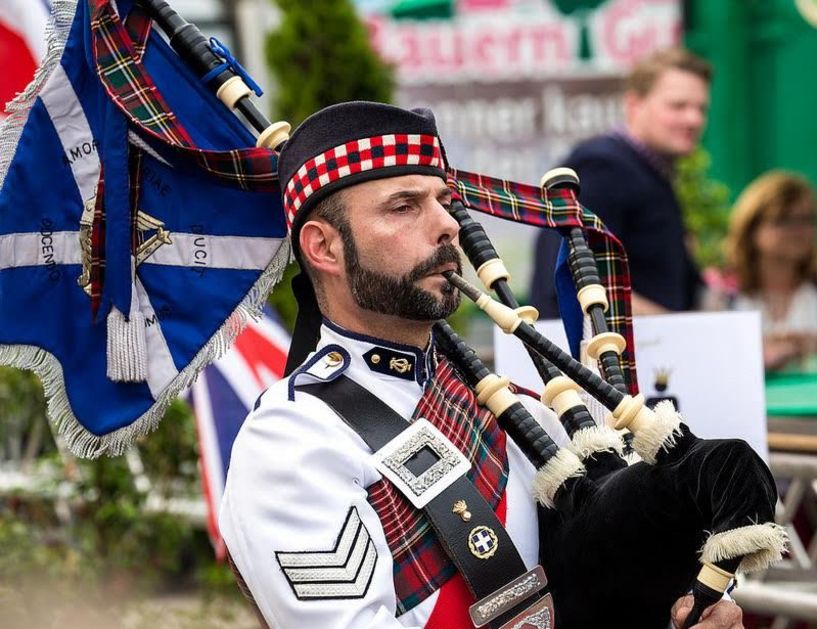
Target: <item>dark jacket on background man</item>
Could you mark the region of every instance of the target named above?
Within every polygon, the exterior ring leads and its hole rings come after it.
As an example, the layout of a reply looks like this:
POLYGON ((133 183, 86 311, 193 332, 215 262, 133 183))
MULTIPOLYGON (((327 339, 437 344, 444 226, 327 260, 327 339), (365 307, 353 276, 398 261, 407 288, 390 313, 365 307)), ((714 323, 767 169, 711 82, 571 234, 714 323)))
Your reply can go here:
MULTIPOLYGON (((577 172, 581 183, 580 202, 599 216, 606 225, 621 241, 627 251, 633 291, 670 310, 681 311, 693 309, 702 282, 698 271, 687 250, 680 206, 671 185, 671 165, 620 132, 589 139, 576 147, 562 165, 572 168, 577 172)), ((533 278, 530 294, 531 304, 539 309, 541 318, 554 318, 559 316, 553 279, 554 268, 561 239, 557 233, 543 230, 536 243, 533 278)))

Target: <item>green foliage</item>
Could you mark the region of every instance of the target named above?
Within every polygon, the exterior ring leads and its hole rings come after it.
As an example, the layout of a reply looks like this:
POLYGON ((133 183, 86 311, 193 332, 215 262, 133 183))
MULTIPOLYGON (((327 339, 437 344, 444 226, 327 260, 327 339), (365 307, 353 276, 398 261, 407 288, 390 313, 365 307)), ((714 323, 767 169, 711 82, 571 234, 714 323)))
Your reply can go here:
POLYGON ((693 236, 693 252, 697 262, 702 267, 723 265, 723 257, 722 242, 728 230, 730 207, 728 186, 711 178, 709 174, 711 163, 710 154, 700 147, 690 155, 678 161, 675 186, 688 232, 693 236))
POLYGON ((275 289, 268 298, 268 302, 271 306, 279 315, 282 323, 287 330, 292 332, 294 328, 298 308, 292 291, 291 284, 292 279, 299 271, 299 265, 293 261, 286 269, 280 282, 276 285, 275 289))
POLYGON ((266 47, 267 60, 278 81, 278 88, 274 101, 274 118, 287 120, 294 126, 319 109, 334 103, 353 100, 391 101, 394 83, 391 70, 377 55, 371 47, 367 31, 349 0, 274 0, 282 12, 282 21, 279 29, 268 36, 266 47))
MULTIPOLYGON (((46 426, 41 388, 33 375, 14 369, 1 369, 0 374, 1 428, 9 435, 7 419, 12 411, 20 418, 15 429, 23 436, 43 425, 46 437, 33 468, 37 473, 37 490, 4 497, 0 504, 0 582, 22 587, 27 583, 43 583, 36 587, 77 587, 81 585, 96 591, 116 590, 119 595, 192 585, 217 593, 236 593, 228 567, 216 564, 207 535, 180 516, 149 508, 147 492, 138 486, 124 456, 75 461, 59 456, 46 426), (16 395, 29 395, 28 404, 8 401, 16 395)), ((158 429, 138 445, 139 459, 156 496, 192 497, 198 493, 197 438, 193 415, 187 403, 177 400, 171 404, 158 429)))
MULTIPOLYGON (((7 367, 0 366, 0 460, 5 456, 16 460, 21 457, 31 441, 30 428, 45 415, 45 404, 43 391, 39 381, 33 373, 7 367)), ((41 428, 36 435, 42 432, 41 428)))

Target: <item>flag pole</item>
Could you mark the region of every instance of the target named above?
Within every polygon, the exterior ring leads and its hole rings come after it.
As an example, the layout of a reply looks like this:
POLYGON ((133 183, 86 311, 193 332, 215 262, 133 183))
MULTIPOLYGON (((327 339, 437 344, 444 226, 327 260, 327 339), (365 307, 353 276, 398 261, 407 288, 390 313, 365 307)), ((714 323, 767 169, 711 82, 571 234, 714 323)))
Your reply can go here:
POLYGON ((140 4, 168 38, 171 46, 174 50, 229 109, 240 112, 248 124, 258 133, 256 146, 274 149, 288 139, 291 125, 284 121, 271 123, 249 98, 252 93, 261 94, 261 89, 232 55, 229 50, 214 38, 207 39, 195 25, 186 21, 163 0, 139 0, 140 4))

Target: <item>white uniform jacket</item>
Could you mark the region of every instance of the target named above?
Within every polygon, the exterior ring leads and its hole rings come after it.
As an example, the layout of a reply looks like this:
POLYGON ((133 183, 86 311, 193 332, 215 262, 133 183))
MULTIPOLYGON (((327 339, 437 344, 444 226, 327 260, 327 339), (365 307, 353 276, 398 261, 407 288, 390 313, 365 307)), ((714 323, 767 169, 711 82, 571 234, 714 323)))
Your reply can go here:
MULTIPOLYGON (((354 334, 325 321, 318 349, 294 375, 277 383, 262 395, 234 442, 219 522, 221 532, 231 555, 268 624, 273 627, 331 629, 426 627, 433 614, 442 594, 451 581, 397 618, 392 558, 380 520, 367 499, 367 488, 382 478, 371 462, 372 450, 322 400, 295 389, 293 385, 331 379, 341 372, 373 393, 405 418, 410 419, 422 393, 431 358, 417 349, 354 334), (413 371, 408 376, 374 371, 363 356, 377 348, 407 356, 413 371)), ((529 491, 534 469, 510 438, 506 447, 509 471, 504 499, 507 505, 505 525, 528 569, 538 564, 538 536, 535 505, 529 491)), ((554 414, 529 396, 520 397, 557 443, 563 445, 569 440, 554 414)))

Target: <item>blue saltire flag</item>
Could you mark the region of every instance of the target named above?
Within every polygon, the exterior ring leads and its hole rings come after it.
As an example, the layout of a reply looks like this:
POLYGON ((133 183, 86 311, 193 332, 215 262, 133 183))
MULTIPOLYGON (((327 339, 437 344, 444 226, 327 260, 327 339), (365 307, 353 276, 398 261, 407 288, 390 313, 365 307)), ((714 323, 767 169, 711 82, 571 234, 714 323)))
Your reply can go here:
POLYGON ((202 371, 191 389, 191 398, 199 438, 200 468, 203 491, 207 507, 207 529, 218 558, 223 560, 227 553, 218 528, 218 515, 233 443, 245 418, 260 396, 269 386, 283 377, 290 340, 290 336, 266 308, 263 319, 249 323, 226 354, 202 371))
POLYGON ((48 53, 32 85, 7 108, 10 114, 0 130, 0 363, 36 371, 44 384, 50 417, 75 453, 85 457, 121 453, 134 438, 155 428, 170 400, 191 384, 197 372, 226 349, 250 316, 257 316, 269 290, 278 280, 290 256, 276 173, 277 153, 254 146, 254 137, 179 60, 132 0, 84 0, 54 3, 48 53))

